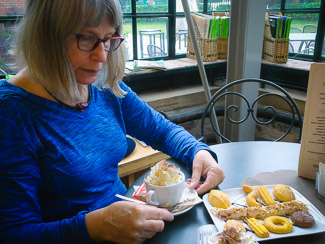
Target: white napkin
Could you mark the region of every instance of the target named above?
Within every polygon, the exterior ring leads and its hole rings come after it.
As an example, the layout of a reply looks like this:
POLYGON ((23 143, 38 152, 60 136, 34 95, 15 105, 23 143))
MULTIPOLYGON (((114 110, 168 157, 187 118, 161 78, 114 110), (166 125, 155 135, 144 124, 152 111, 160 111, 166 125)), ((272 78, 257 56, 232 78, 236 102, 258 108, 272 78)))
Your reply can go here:
POLYGON ((319 164, 319 172, 317 181, 317 185, 318 193, 324 196, 325 198, 325 164, 321 162, 319 164))

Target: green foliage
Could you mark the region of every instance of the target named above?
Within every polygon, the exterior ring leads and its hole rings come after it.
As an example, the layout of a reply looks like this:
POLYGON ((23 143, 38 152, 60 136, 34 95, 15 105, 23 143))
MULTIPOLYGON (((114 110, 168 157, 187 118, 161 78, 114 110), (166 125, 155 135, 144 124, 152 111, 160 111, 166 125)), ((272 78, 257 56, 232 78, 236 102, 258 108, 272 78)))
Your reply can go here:
POLYGON ((310 22, 318 22, 318 14, 312 13, 292 13, 288 14, 285 14, 292 17, 294 21, 302 20, 310 22))
POLYGON ((308 2, 299 3, 299 5, 298 5, 295 3, 290 3, 286 4, 286 8, 290 8, 288 9, 294 8, 292 9, 297 8, 303 9, 314 8, 320 8, 320 0, 315 0, 315 1, 307 3, 308 2))
MULTIPOLYGON (((137 5, 136 9, 137 13, 156 13, 167 12, 168 10, 168 5, 166 4, 156 4, 154 5, 137 5)), ((124 9, 123 7, 123 12, 128 13, 132 12, 131 11, 131 7, 129 4, 127 7, 126 5, 124 9)))
MULTIPOLYGON (((151 29, 158 29, 163 30, 161 31, 165 33, 165 40, 167 37, 166 23, 162 22, 156 22, 144 21, 146 20, 145 18, 142 22, 138 23, 138 27, 137 31, 151 29)), ((132 34, 132 28, 131 23, 125 23, 124 21, 123 28, 123 33, 126 34, 132 34)))
POLYGON ((215 8, 210 4, 208 2, 208 7, 207 5, 208 11, 214 11, 219 12, 226 11, 230 11, 231 6, 230 4, 226 4, 220 5, 219 6, 215 8))

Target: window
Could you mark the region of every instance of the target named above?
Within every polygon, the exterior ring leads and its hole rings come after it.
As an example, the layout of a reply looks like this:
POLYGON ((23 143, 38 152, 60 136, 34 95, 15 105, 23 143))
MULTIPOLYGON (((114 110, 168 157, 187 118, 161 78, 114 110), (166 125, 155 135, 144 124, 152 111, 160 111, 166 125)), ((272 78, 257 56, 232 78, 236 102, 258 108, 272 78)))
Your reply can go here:
MULTIPOLYGON (((187 50, 187 25, 181 0, 119 0, 121 4, 124 16, 124 34, 126 41, 128 60, 139 59, 172 59, 185 57, 187 50)), ((292 17, 291 33, 292 37, 307 36, 309 39, 302 40, 297 38, 290 41, 290 52, 289 54, 291 58, 302 59, 313 61, 318 61, 325 60, 325 41, 324 43, 325 17, 319 13, 324 13, 325 5, 324 1, 318 0, 267 0, 267 11, 280 12, 286 16, 292 17)), ((24 7, 26 0, 0 0, 0 68, 9 73, 13 72, 12 68, 9 64, 11 63, 8 53, 14 34, 17 21, 22 17, 24 7)), ((192 11, 208 14, 212 14, 212 12, 223 12, 230 11, 231 4, 231 0, 187 0, 192 11)))
POLYGON ((7 74, 15 73, 15 69, 12 67, 13 61, 8 53, 11 47, 12 42, 16 31, 17 23, 22 16, 24 10, 25 2, 27 0, 0 0, 0 74, 1 76, 4 70, 7 74))
POLYGON ((290 32, 289 57, 294 58, 315 61, 325 60, 324 36, 325 22, 324 16, 319 13, 324 12, 324 0, 322 5, 320 0, 267 0, 267 11, 276 12, 280 12, 284 15, 292 18, 292 22, 290 32))
MULTIPOLYGON (((127 53, 128 60, 154 58, 175 58, 175 53, 181 54, 185 54, 186 50, 185 43, 187 39, 183 37, 187 34, 187 30, 183 28, 181 31, 184 35, 175 33, 180 31, 177 28, 175 31, 175 21, 178 25, 181 21, 176 20, 176 5, 174 0, 140 0, 136 1, 132 0, 121 0, 124 17, 124 34, 126 39, 127 53), (177 41, 176 39, 182 42, 181 45, 172 45, 169 43, 177 41), (174 33, 172 38, 169 33, 174 33)), ((175 1, 180 3, 182 1, 175 1)))
MULTIPOLYGON (((187 25, 181 0, 125 0, 123 5, 124 19, 125 23, 124 30, 125 36, 127 40, 128 59, 130 60, 134 59, 159 58, 165 57, 171 59, 179 57, 185 57, 187 50, 187 25)), ((196 12, 211 13, 213 11, 230 11, 230 0, 187 0, 191 11, 196 12)))
MULTIPOLYGON (((129 26, 127 32, 125 32, 127 39, 129 59, 141 59, 158 57, 175 58, 185 56, 186 48, 187 25, 184 14, 181 0, 176 1, 170 0, 128 0, 128 7, 124 9, 125 19, 129 26), (149 51, 154 48, 157 54, 153 55, 149 51), (132 34, 137 32, 136 36, 132 34)), ((275 12, 279 12, 292 18, 292 22, 290 35, 293 40, 290 43, 290 57, 295 58, 316 61, 324 60, 324 35, 325 23, 324 16, 319 15, 325 7, 321 5, 321 0, 267 0, 267 11, 275 12)), ((230 11, 231 0, 187 0, 192 11, 210 14, 213 12, 221 12, 230 11)))

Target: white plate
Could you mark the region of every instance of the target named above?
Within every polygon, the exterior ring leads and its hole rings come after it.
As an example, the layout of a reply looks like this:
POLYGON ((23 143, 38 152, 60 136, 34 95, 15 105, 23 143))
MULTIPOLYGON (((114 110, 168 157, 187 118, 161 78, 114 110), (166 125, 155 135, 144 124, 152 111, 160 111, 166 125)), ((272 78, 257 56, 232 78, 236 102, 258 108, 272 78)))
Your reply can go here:
MULTIPOLYGON (((261 241, 288 237, 305 235, 314 234, 318 233, 325 232, 325 218, 319 210, 308 200, 301 194, 293 188, 291 187, 292 190, 295 195, 296 200, 300 201, 306 204, 308 208, 308 210, 313 216, 315 220, 315 225, 311 228, 301 228, 297 226, 294 226, 293 231, 289 233, 285 234, 275 234, 270 232, 270 236, 267 238, 262 238, 258 237, 255 233, 248 232, 247 234, 255 237, 257 241, 261 241)), ((246 201, 246 193, 240 188, 234 188, 221 191, 227 194, 231 203, 235 203, 247 206, 246 201)), ((214 209, 214 207, 209 203, 208 198, 208 193, 203 196, 203 201, 214 223, 219 231, 222 231, 224 226, 225 222, 211 213, 210 209, 214 209)), ((275 185, 264 185, 269 190, 271 194, 275 185)))

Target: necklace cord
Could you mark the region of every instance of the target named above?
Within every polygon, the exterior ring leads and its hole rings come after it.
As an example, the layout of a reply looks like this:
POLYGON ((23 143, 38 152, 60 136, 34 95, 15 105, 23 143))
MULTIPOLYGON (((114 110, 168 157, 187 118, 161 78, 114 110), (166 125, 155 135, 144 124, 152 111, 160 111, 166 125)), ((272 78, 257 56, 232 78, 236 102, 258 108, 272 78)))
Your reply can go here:
POLYGON ((66 106, 75 108, 76 109, 79 111, 84 111, 89 105, 92 100, 92 98, 93 94, 91 85, 88 85, 88 98, 87 102, 84 102, 78 103, 74 106, 71 106, 63 102, 57 98, 49 91, 44 87, 44 88, 52 98, 53 98, 59 103, 66 106))

